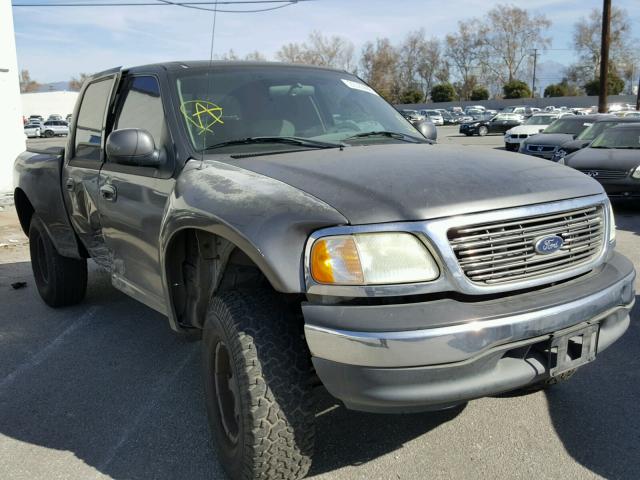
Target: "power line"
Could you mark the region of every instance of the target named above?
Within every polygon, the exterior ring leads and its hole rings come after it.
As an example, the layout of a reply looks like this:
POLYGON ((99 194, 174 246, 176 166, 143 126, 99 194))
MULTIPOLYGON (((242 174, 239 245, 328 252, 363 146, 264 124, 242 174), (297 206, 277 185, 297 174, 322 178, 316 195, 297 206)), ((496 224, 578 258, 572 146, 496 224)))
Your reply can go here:
POLYGON ((241 5, 264 4, 283 4, 275 6, 261 9, 241 10, 218 9, 217 7, 211 8, 205 8, 204 5, 216 5, 215 1, 202 1, 198 2, 188 1, 178 1, 160 0, 156 1, 120 2, 111 1, 95 2, 88 2, 84 0, 84 2, 44 3, 39 2, 19 3, 12 3, 13 7, 114 7, 122 6, 126 7, 145 6, 177 6, 209 11, 216 11, 224 13, 253 13, 278 9, 287 7, 298 3, 312 1, 314 0, 266 0, 220 1, 216 3, 222 5, 241 5))

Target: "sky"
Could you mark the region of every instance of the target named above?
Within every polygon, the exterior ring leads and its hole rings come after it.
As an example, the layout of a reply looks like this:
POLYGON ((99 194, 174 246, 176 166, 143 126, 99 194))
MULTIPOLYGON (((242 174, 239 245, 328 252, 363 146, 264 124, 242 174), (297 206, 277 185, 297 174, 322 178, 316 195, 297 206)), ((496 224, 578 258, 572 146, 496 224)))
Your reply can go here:
MULTIPOLYGON (((176 6, 94 7, 13 7, 19 67, 30 71, 31 78, 43 83, 68 80, 82 72, 91 73, 117 66, 130 66, 172 60, 209 59, 210 37, 213 14, 176 6)), ((380 37, 389 37, 397 45, 409 31, 424 28, 428 36, 443 39, 446 34, 455 31, 458 21, 482 16, 499 2, 483 0, 312 0, 270 12, 241 14, 219 13, 217 19, 214 54, 220 55, 231 49, 241 56, 257 49, 271 59, 283 44, 303 41, 315 29, 326 35, 340 35, 350 40, 358 51, 365 42, 380 37)), ((506 0, 511 4, 545 15, 554 22, 548 34, 554 39, 551 49, 540 57, 542 84, 561 80, 561 65, 571 64, 575 59, 570 47, 572 27, 575 21, 588 15, 593 8, 602 8, 602 0, 506 0)), ((633 37, 640 37, 640 0, 613 0, 614 5, 626 9, 633 26, 633 37)), ((54 3, 62 0, 36 0, 41 3, 54 3)), ((35 0, 14 0, 14 3, 27 3, 35 0)))

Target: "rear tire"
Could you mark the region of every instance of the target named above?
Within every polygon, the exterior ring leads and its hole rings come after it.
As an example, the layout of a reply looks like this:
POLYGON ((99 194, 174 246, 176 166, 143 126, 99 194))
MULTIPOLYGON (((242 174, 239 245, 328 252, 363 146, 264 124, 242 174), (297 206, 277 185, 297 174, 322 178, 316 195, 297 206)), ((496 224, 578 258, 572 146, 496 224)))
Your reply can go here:
POLYGON ((30 222, 29 235, 29 244, 32 268, 36 285, 40 295, 47 305, 54 307, 70 306, 81 302, 85 295, 87 283, 87 264, 85 259, 77 259, 61 256, 57 251, 49 236, 44 224, 37 214, 34 214, 30 222))
POLYGON ((249 291, 226 291, 212 299, 209 306, 203 336, 203 362, 207 412, 219 460, 232 480, 267 479, 299 479, 305 476, 310 466, 315 434, 315 408, 313 397, 310 355, 303 337, 302 324, 293 310, 283 305, 273 293, 265 289, 249 291))
POLYGON ((485 126, 480 126, 478 130, 478 135, 481 136, 486 136, 488 133, 488 128, 485 126))

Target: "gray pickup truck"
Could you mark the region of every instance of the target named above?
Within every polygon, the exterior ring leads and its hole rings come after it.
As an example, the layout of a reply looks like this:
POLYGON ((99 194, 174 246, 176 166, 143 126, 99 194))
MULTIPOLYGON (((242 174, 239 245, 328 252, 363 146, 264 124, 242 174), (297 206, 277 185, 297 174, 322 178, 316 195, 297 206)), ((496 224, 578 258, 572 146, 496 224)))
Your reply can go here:
POLYGON ((348 408, 370 412, 395 413, 447 408, 475 398, 518 389, 542 388, 569 377, 576 368, 593 360, 627 330, 634 297, 634 267, 615 250, 615 223, 609 202, 599 183, 572 169, 535 158, 491 150, 472 150, 431 143, 363 81, 343 71, 270 63, 178 62, 106 71, 90 77, 81 89, 66 149, 24 152, 15 162, 15 203, 22 227, 29 237, 35 283, 45 303, 55 308, 80 302, 85 294, 88 258, 107 270, 115 287, 166 316, 173 330, 202 339, 206 405, 219 459, 233 479, 302 478, 309 468, 314 444, 314 388, 322 385, 348 408))

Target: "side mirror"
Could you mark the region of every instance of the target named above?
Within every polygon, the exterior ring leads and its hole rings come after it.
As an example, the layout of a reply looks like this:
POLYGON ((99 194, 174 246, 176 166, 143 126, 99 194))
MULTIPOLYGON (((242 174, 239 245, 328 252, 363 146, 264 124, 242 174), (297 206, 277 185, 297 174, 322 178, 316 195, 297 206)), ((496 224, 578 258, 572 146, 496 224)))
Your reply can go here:
POLYGON ((432 121, 428 120, 422 120, 424 121, 417 122, 414 126, 423 136, 429 140, 433 141, 437 141, 437 130, 435 126, 432 121))
POLYGON ((153 138, 148 131, 140 129, 121 129, 113 131, 108 137, 106 144, 106 154, 109 160, 118 164, 151 167, 157 167, 161 164, 159 151, 156 149, 153 138))

